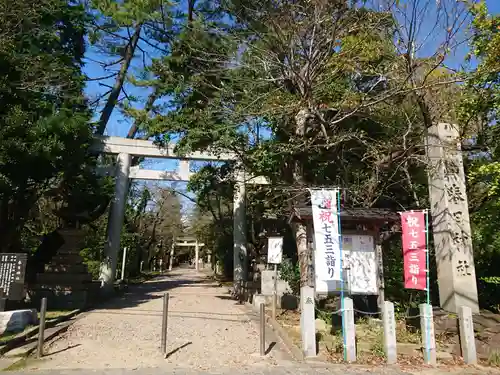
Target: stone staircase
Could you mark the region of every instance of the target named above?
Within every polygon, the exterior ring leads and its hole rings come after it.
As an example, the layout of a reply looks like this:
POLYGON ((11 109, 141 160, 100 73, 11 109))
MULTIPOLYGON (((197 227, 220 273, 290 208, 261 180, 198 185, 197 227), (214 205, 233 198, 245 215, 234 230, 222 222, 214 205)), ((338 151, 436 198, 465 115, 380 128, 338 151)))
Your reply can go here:
POLYGON ((43 273, 38 273, 36 277, 36 284, 31 288, 32 292, 30 297, 33 302, 38 306, 42 297, 47 297, 48 309, 79 309, 84 308, 97 298, 99 291, 100 283, 92 280, 92 276, 88 271, 87 266, 83 263, 83 259, 79 253, 81 249, 84 234, 81 230, 75 229, 62 229, 57 232, 64 238, 64 243, 58 250, 55 256, 53 256, 49 264, 45 264, 45 269, 43 273))

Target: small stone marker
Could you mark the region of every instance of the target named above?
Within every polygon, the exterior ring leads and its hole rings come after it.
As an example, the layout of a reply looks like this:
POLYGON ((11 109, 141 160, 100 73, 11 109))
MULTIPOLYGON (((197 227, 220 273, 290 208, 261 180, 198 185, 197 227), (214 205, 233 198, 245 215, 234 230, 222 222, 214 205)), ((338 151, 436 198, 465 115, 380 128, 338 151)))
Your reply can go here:
POLYGON ((386 359, 388 364, 395 364, 397 361, 397 352, 396 329, 396 325, 394 311, 394 304, 388 301, 384 301, 383 310, 383 315, 384 343, 384 350, 386 355, 386 359))
POLYGON ((476 348, 474 331, 474 327, 471 308, 467 306, 460 306, 459 314, 460 339, 462 356, 466 364, 477 364, 477 355, 476 348))
POLYGON ((420 318, 421 330, 423 349, 424 363, 431 365, 436 365, 436 348, 434 328, 433 313, 431 304, 420 304, 419 306, 420 318))
POLYGON ((346 353, 345 358, 347 362, 356 362, 356 354, 355 331, 354 310, 353 303, 353 299, 346 297, 344 300, 344 314, 345 340, 345 347, 344 349, 346 353))
POLYGON ((317 355, 316 350, 316 340, 315 317, 314 287, 304 286, 301 289, 301 323, 302 348, 305 357, 314 357, 317 355))

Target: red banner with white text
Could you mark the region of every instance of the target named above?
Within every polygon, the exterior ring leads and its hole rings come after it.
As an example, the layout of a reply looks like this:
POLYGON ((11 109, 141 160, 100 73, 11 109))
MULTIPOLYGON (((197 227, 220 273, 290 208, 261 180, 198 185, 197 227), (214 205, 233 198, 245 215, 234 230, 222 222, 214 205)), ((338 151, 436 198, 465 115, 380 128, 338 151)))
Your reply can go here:
POLYGON ((425 211, 411 211, 401 213, 403 255, 404 257, 404 272, 405 288, 409 289, 426 290, 427 281, 426 248, 426 232, 425 211))

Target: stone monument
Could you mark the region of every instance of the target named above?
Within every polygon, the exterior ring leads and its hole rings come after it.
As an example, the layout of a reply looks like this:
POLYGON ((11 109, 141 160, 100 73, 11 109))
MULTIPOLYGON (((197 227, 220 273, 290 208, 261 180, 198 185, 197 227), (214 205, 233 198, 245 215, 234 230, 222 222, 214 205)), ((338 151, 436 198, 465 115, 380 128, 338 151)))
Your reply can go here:
POLYGON ((98 281, 92 282, 92 276, 88 271, 80 254, 81 244, 83 237, 83 231, 76 229, 62 229, 57 232, 64 238, 64 243, 57 251, 56 255, 52 257, 51 261, 45 265, 44 273, 38 273, 36 277, 36 285, 32 288, 34 292, 31 299, 39 306, 39 300, 43 297, 48 297, 48 309, 74 309, 86 307, 92 299, 98 295, 100 286, 98 281))
POLYGON ((428 175, 432 223, 439 289, 440 304, 443 309, 457 314, 462 306, 467 306, 475 313, 479 312, 477 287, 466 191, 465 178, 459 133, 456 125, 440 123, 429 128, 427 137, 428 175))

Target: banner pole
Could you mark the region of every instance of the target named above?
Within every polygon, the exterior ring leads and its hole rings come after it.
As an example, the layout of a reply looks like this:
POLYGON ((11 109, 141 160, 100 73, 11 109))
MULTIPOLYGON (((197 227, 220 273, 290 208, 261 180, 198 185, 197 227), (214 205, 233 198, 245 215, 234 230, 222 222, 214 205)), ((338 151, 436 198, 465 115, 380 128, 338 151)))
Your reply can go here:
POLYGON ((341 300, 341 313, 343 344, 343 353, 344 361, 347 361, 347 346, 346 333, 345 320, 344 297, 344 289, 343 266, 343 253, 341 223, 340 215, 341 199, 340 191, 338 188, 336 194, 337 208, 338 230, 338 239, 340 259, 340 268, 341 300))
POLYGON ((427 331, 427 342, 426 346, 427 358, 430 358, 430 353, 431 349, 430 344, 430 330, 429 328, 432 324, 431 320, 431 316, 432 308, 430 300, 430 266, 429 243, 429 212, 427 208, 424 212, 425 216, 426 254, 426 293, 427 293, 426 297, 427 309, 430 311, 427 311, 427 319, 426 317, 428 327, 426 331, 427 331))
POLYGON ((425 217, 426 249, 426 278, 427 300, 427 304, 430 305, 430 265, 429 244, 429 211, 425 209, 425 217))

